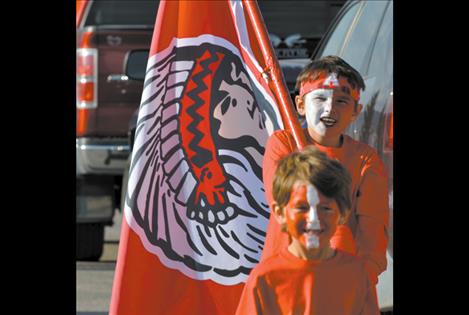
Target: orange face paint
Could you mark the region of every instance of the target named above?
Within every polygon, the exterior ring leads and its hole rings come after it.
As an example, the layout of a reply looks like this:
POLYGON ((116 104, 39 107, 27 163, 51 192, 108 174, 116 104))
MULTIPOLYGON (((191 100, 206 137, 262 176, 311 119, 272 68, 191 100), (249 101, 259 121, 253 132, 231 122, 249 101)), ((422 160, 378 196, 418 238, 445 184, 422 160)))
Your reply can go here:
POLYGON ((306 238, 305 231, 307 222, 307 218, 309 211, 309 204, 307 198, 307 185, 300 185, 293 188, 291 193, 289 202, 286 206, 285 213, 288 233, 306 247, 306 238))
POLYGON ((298 245, 301 247, 300 251, 322 251, 329 248, 329 242, 337 227, 338 222, 340 218, 340 212, 337 203, 332 199, 326 197, 322 194, 312 185, 308 184, 297 183, 292 190, 288 204, 285 207, 285 215, 287 231, 298 245))

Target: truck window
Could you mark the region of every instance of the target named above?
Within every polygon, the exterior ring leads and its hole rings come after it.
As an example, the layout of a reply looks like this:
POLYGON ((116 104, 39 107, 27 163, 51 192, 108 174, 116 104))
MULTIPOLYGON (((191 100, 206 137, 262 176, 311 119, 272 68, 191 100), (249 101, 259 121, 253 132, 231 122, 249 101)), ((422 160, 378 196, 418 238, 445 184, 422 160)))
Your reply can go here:
POLYGON ((150 1, 134 1, 112 0, 97 0, 92 3, 89 13, 84 26, 92 26, 97 25, 102 26, 125 25, 127 26, 146 25, 154 27, 158 5, 159 1, 154 0, 150 1))

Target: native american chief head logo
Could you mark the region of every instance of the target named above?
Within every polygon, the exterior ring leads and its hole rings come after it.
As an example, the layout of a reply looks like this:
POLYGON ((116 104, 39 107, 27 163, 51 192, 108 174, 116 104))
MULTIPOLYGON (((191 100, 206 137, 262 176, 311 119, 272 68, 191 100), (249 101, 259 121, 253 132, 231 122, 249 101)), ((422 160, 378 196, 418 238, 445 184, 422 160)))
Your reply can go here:
POLYGON ((211 279, 218 283, 230 285, 244 281, 252 268, 258 263, 263 246, 269 215, 269 208, 265 200, 262 178, 262 161, 265 143, 271 131, 279 128, 277 122, 278 116, 268 100, 268 96, 250 74, 238 54, 233 49, 211 43, 195 43, 187 41, 185 45, 174 45, 149 59, 137 127, 125 208, 126 216, 132 228, 140 237, 146 249, 155 254, 162 263, 195 279, 211 279))

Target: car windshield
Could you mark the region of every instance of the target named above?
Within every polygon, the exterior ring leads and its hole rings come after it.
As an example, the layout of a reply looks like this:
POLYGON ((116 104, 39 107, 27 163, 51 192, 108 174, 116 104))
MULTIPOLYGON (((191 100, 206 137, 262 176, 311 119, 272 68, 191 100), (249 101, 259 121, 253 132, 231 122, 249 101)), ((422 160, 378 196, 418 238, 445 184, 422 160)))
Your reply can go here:
POLYGON ((325 32, 334 17, 338 12, 345 1, 259 1, 258 4, 267 28, 273 46, 279 59, 298 58, 309 58, 312 52, 325 32))
MULTIPOLYGON (((309 58, 311 54, 334 17, 346 0, 336 0, 334 1, 259 1, 258 4, 269 33, 275 51, 279 59, 304 58, 309 58)), ((154 27, 159 1, 153 0, 95 0, 91 7, 84 26, 94 26, 109 27, 118 25, 154 27)))

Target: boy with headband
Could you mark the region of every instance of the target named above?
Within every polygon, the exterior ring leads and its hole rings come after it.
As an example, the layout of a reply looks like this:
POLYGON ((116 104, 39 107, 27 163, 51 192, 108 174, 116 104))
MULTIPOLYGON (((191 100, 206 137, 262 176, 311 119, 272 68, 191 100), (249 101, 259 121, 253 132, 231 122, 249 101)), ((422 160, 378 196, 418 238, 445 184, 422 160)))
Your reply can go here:
MULTIPOLYGON (((343 133, 346 129, 357 117, 363 108, 360 102, 360 91, 365 89, 363 78, 353 67, 337 56, 328 56, 312 62, 305 67, 297 78, 297 87, 301 93, 295 98, 298 114, 306 116, 307 128, 303 130, 308 143, 344 165, 351 175, 352 202, 351 213, 347 222, 339 225, 330 243, 333 247, 361 257, 365 260, 368 274, 372 283, 377 284, 378 275, 386 269, 387 226, 389 213, 387 179, 386 171, 383 163, 375 151, 369 145, 355 140, 343 133)), ((268 139, 264 156, 263 175, 267 201, 272 204, 272 187, 273 177, 279 160, 286 155, 297 150, 294 140, 290 132, 286 130, 277 130, 268 139)), ((282 233, 279 225, 271 214, 261 260, 277 253, 291 241, 288 236, 282 233)))
POLYGON ((374 288, 367 274, 364 263, 359 257, 331 248, 330 241, 338 225, 344 223, 349 212, 351 204, 350 185, 351 181, 350 174, 339 162, 329 158, 322 152, 311 146, 300 152, 294 152, 281 160, 275 174, 273 189, 272 213, 284 232, 291 237, 291 243, 279 252, 260 262, 251 272, 243 291, 236 315, 285 314, 304 314, 315 315, 330 314, 353 315, 380 315, 374 288))

